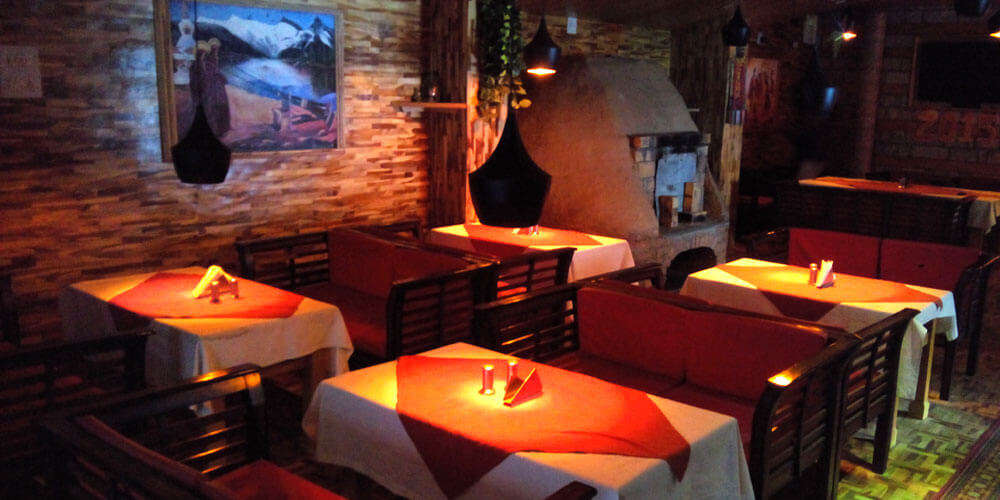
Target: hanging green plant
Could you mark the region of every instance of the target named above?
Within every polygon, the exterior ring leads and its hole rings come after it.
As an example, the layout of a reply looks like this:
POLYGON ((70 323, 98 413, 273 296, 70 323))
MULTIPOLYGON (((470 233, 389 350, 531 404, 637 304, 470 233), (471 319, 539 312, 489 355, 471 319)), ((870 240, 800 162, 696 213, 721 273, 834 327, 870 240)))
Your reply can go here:
POLYGON ((530 105, 520 79, 520 75, 524 68, 522 53, 524 44, 521 34, 520 14, 515 0, 477 0, 476 39, 479 81, 478 100, 478 112, 481 117, 491 119, 496 116, 505 96, 510 93, 513 108, 526 107, 530 105))

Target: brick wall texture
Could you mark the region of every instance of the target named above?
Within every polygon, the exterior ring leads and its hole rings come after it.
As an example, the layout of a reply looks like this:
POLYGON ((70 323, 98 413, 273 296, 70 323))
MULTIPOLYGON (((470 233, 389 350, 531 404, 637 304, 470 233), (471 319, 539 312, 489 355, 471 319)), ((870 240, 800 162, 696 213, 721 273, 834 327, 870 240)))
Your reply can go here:
POLYGON ((947 178, 969 177, 1000 182, 1000 105, 985 105, 977 109, 955 108, 945 103, 922 102, 910 99, 911 82, 914 77, 914 52, 918 39, 967 40, 986 40, 986 19, 970 19, 957 16, 949 3, 936 6, 909 6, 889 11, 877 124, 873 168, 904 174, 908 172, 947 178))
POLYGON ((419 2, 415 0, 283 1, 339 9, 344 17, 343 105, 346 148, 313 152, 256 154, 234 160, 227 182, 216 186, 192 186, 179 183, 170 164, 160 162, 152 0, 10 0, 0 14, 0 45, 30 46, 39 48, 44 98, 28 100, 0 99, 0 266, 13 266, 14 284, 26 331, 44 335, 59 331, 55 303, 59 290, 75 281, 197 264, 218 263, 235 270, 234 240, 348 224, 427 216, 426 138, 418 116, 407 116, 389 103, 408 98, 419 81, 419 2))

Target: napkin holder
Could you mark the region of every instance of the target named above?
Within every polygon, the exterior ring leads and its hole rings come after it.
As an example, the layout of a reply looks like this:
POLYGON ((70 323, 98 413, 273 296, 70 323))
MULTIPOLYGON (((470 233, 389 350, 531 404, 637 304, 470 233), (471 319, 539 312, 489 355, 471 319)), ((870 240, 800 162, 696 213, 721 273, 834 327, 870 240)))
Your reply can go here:
POLYGON ((219 303, 221 295, 228 294, 232 294, 234 298, 239 298, 238 282, 236 278, 228 274, 220 267, 216 265, 212 265, 207 270, 191 293, 193 298, 200 299, 207 296, 211 298, 211 303, 219 303))
POLYGON ((815 282, 815 286, 820 289, 829 287, 834 285, 836 275, 832 272, 833 260, 822 260, 815 282))
POLYGON ((507 385, 504 398, 504 405, 511 407, 516 406, 542 395, 542 385, 536 369, 532 368, 530 372, 522 379, 518 377, 512 378, 507 385))

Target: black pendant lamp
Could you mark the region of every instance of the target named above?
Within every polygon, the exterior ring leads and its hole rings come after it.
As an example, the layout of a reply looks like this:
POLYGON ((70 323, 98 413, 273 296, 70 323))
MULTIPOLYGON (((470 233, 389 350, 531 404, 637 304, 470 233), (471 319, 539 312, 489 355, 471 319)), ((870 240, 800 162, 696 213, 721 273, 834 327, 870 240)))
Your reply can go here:
POLYGON ((738 4, 733 16, 730 20, 723 28, 722 33, 724 42, 727 46, 740 47, 745 47, 748 43, 750 37, 751 31, 750 27, 746 22, 741 11, 741 8, 738 4))
POLYGON ((986 13, 990 0, 955 0, 954 5, 955 10, 958 15, 970 17, 979 17, 986 13))
POLYGON ((475 210, 480 222, 487 225, 504 227, 521 228, 537 225, 540 218, 551 183, 551 177, 532 160, 524 147, 518 128, 515 111, 508 105, 507 121, 496 149, 481 167, 469 175, 470 193, 475 210))
POLYGON ((1000 39, 1000 9, 998 12, 991 16, 988 22, 989 37, 990 36, 994 38, 1000 39))
POLYGON ((554 41, 548 32, 544 14, 543 14, 537 31, 534 37, 524 49, 523 55, 526 66, 526 72, 535 76, 548 76, 556 73, 556 65, 561 53, 561 49, 554 41))
MULTIPOLYGON (((196 86, 192 80, 190 85, 195 106, 195 112, 192 124, 184 138, 171 148, 172 159, 177 176, 181 182, 191 184, 217 184, 224 181, 229 170, 231 159, 231 150, 219 140, 210 125, 202 103, 203 93, 200 83, 196 86), (196 93, 195 86, 199 89, 196 93)), ((194 2, 194 16, 195 36, 197 32, 197 2, 194 2)), ((201 71, 197 71, 193 77, 201 79, 201 71)), ((195 64, 199 63, 196 56, 195 64)))

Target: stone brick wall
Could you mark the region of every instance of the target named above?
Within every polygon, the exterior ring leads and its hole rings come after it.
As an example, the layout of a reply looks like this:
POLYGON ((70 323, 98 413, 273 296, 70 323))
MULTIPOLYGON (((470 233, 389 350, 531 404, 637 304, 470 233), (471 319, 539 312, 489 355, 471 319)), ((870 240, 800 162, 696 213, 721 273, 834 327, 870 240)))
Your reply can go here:
POLYGON ((347 146, 343 149, 302 153, 268 153, 235 160, 226 183, 216 186, 188 186, 177 181, 171 165, 160 162, 158 114, 151 0, 67 0, 56 2, 13 0, 5 2, 0 20, 0 44, 39 47, 44 98, 29 100, 0 100, 0 268, 11 266, 24 325, 30 333, 48 335, 59 330, 55 301, 60 289, 75 281, 196 264, 217 263, 235 269, 234 240, 342 225, 427 216, 426 138, 418 116, 409 116, 391 106, 392 101, 408 98, 419 81, 420 3, 414 0, 286 0, 282 1, 341 8, 345 33, 343 107, 347 146))
MULTIPOLYGON (((585 19, 578 19, 576 35, 566 33, 567 17, 547 15, 546 20, 549 32, 564 54, 605 55, 647 60, 654 60, 669 68, 670 64, 671 38, 668 30, 628 26, 585 19)), ((540 16, 522 11, 522 33, 526 45, 535 36, 540 20, 540 16)))
POLYGON ((903 174, 909 173, 949 178, 969 177, 1000 182, 1000 106, 985 105, 979 109, 954 108, 947 104, 911 101, 910 96, 914 67, 914 52, 918 37, 938 39, 985 39, 986 19, 970 19, 957 17, 950 4, 937 6, 911 6, 889 10, 884 64, 877 121, 873 169, 903 174))

